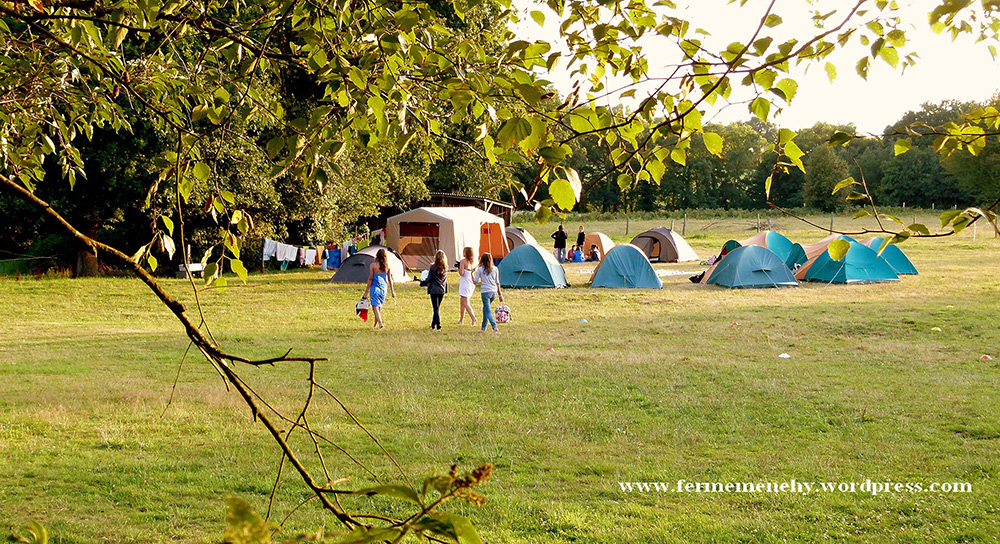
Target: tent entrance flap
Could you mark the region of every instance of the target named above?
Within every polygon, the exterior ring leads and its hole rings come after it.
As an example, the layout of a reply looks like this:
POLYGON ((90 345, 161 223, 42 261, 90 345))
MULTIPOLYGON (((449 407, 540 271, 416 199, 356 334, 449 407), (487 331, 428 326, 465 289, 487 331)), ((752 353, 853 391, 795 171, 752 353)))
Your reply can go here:
POLYGON ((398 251, 407 265, 413 268, 419 267, 420 262, 429 258, 433 260, 433 256, 440 246, 439 234, 440 228, 439 223, 413 222, 401 222, 399 226, 400 232, 398 251))
POLYGON ((495 258, 502 258, 506 256, 508 252, 504 226, 498 223, 482 223, 480 227, 480 237, 479 254, 489 253, 495 258))

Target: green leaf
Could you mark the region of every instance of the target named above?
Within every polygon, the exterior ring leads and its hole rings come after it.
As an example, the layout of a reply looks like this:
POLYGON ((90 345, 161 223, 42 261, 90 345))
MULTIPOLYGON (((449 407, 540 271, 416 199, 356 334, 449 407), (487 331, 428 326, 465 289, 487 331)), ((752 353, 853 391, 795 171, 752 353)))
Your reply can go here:
POLYGON ((473 524, 466 518, 459 515, 441 512, 430 512, 418 521, 416 525, 423 530, 447 537, 461 544, 483 544, 473 524))
POLYGON ((372 528, 368 529, 362 528, 357 528, 342 540, 337 541, 335 544, 368 544, 382 542, 395 542, 402 534, 402 530, 395 528, 372 528))
POLYGON ((631 188, 633 182, 633 178, 626 174, 620 174, 617 178, 617 184, 622 191, 625 191, 631 188))
POLYGON ((235 195, 231 192, 227 190, 221 190, 220 195, 224 201, 232 205, 235 203, 235 195))
POLYGON ((158 263, 157 259, 152 255, 147 256, 147 261, 151 271, 155 273, 158 263))
POLYGON ((770 192, 772 187, 773 175, 768 175, 768 176, 765 181, 765 194, 767 199, 769 199, 770 192))
POLYGON ((530 15, 535 22, 540 26, 544 26, 545 20, 545 15, 543 12, 535 10, 536 11, 531 11, 530 15))
POLYGON ((379 495, 392 497, 400 499, 422 507, 423 505, 417 492, 409 486, 399 485, 378 485, 380 486, 371 487, 358 490, 351 492, 354 494, 369 496, 379 495))
POLYGON ((772 28, 782 24, 782 18, 776 14, 772 13, 767 15, 764 21, 764 25, 767 27, 772 28))
POLYGON ((671 151, 670 156, 671 160, 683 166, 686 166, 686 162, 687 154, 685 149, 678 147, 676 147, 671 151))
POLYGON ((836 131, 828 140, 828 145, 832 147, 841 146, 848 144, 854 137, 854 135, 841 131, 836 131))
POLYGON ((911 149, 911 143, 906 139, 900 139, 895 142, 894 149, 895 157, 906 153, 911 149))
POLYGON ((572 154, 571 148, 564 144, 559 146, 546 146, 539 149, 539 154, 548 165, 558 165, 568 156, 572 154))
POLYGON ((235 273, 239 277, 243 284, 247 284, 248 274, 247 270, 243 264, 240 259, 230 259, 230 265, 231 271, 235 273))
POLYGON ((703 133, 704 144, 709 153, 718 157, 721 157, 723 149, 724 141, 723 137, 719 134, 708 132, 703 133))
POLYGON ((928 236, 931 234, 928 228, 923 224, 915 223, 905 227, 910 231, 926 236, 928 236))
POLYGON ((781 91, 786 102, 790 103, 796 94, 798 87, 798 83, 790 78, 780 79, 776 84, 775 87, 781 91))
POLYGON ((264 521, 251 507, 246 501, 236 497, 230 497, 226 501, 228 507, 226 518, 227 526, 224 533, 223 541, 229 544, 270 544, 272 531, 278 528, 275 524, 264 521))
POLYGON ((27 529, 27 536, 18 535, 16 533, 10 537, 15 542, 19 542, 25 544, 48 544, 48 537, 46 529, 36 521, 31 521, 27 529))
POLYGON ((829 79, 831 83, 836 79, 837 75, 837 70, 835 65, 829 62, 825 63, 825 70, 829 79))
POLYGON ((193 168, 193 173, 196 179, 204 183, 208 178, 211 172, 211 168, 206 164, 202 162, 196 162, 193 168))
POLYGON ((285 147, 285 142, 284 138, 280 136, 277 136, 268 141, 266 145, 266 151, 269 158, 273 160, 281 151, 285 147))
POLYGON ((853 219, 859 219, 865 217, 871 216, 871 213, 866 210, 860 210, 853 215, 853 219))
POLYGON ((577 201, 573 187, 569 180, 562 178, 557 178, 549 185, 549 194, 558 206, 564 210, 571 210, 575 205, 577 201))
POLYGON ((756 97, 751 103, 749 107, 750 112, 763 121, 767 121, 769 114, 771 105, 769 101, 762 97, 756 97))
POLYGON ((203 271, 203 275, 206 285, 212 282, 218 274, 218 267, 217 263, 213 262, 206 265, 203 271))
POLYGON ((961 210, 949 210, 942 213, 940 217, 942 229, 945 227, 953 221, 960 215, 963 213, 961 210))
POLYGON ((796 132, 786 128, 779 129, 779 144, 784 145, 793 140, 797 134, 796 132))
POLYGON ((529 120, 522 118, 514 118, 507 121, 503 124, 498 132, 498 143, 505 149, 509 149, 516 144, 529 137, 532 133, 532 126, 529 120))
POLYGON ((894 238, 886 237, 885 237, 880 245, 880 246, 877 252, 877 256, 882 256, 883 253, 885 249, 889 246, 891 242, 894 238))
POLYGON ((911 235, 909 232, 904 231, 897 234, 890 239, 889 243, 895 245, 906 241, 911 235))
POLYGON ((784 146, 783 151, 784 155, 789 158, 790 161, 803 172, 805 172, 805 168, 801 158, 805 153, 793 142, 789 142, 784 146))
POLYGON ((972 218, 966 215, 960 215, 952 224, 952 228, 955 234, 960 232, 965 229, 968 225, 972 223, 972 218))
POLYGON ((835 194, 844 188, 850 186, 855 185, 859 185, 854 179, 853 177, 848 177, 848 178, 838 183, 833 189, 831 194, 835 194))
POLYGON ((850 249, 851 245, 847 240, 839 239, 830 243, 827 249, 832 260, 841 261, 846 255, 850 249))
POLYGON ((172 235, 173 233, 174 224, 172 220, 168 217, 164 215, 161 215, 160 218, 162 222, 167 230, 168 234, 172 235))
POLYGON ((540 224, 547 222, 552 215, 552 211, 550 207, 541 203, 535 203, 535 221, 540 224))

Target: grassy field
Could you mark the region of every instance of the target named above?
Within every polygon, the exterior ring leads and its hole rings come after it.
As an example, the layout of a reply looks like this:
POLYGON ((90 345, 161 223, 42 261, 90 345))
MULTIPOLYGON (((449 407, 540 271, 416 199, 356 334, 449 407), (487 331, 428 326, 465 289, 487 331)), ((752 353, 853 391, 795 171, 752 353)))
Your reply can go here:
MULTIPOLYGON (((376 333, 353 315, 361 287, 327 284, 328 273, 310 271, 251 275, 250 286, 202 294, 215 337, 234 352, 264 358, 285 352, 328 357, 317 373, 398 458, 411 479, 490 461, 496 465, 484 508, 450 507, 471 517, 488 543, 606 543, 839 541, 862 542, 996 542, 1000 533, 1000 333, 996 328, 1000 242, 980 228, 975 241, 971 229, 956 237, 902 246, 922 273, 893 284, 846 286, 808 284, 796 289, 736 291, 692 285, 686 275, 705 269, 695 263, 656 266, 671 272, 660 291, 592 290, 585 287, 590 263, 566 266, 571 289, 507 292, 515 319, 498 338, 457 324, 457 295, 445 297, 445 331, 429 333, 430 305, 422 289, 412 283, 398 287, 399 301, 386 306, 387 329, 376 333), (969 482, 969 493, 625 493, 618 482, 674 482, 680 479, 696 482, 969 482)), ((109 279, 0 281, 0 299, 5 316, 0 335, 0 528, 19 527, 34 519, 45 523, 56 542, 218 542, 222 534, 225 496, 238 495, 265 511, 278 461, 277 451, 238 399, 206 364, 190 355, 179 375, 174 401, 167 405, 186 345, 180 327, 136 280, 109 279)), ((319 399, 312 424, 367 463, 384 482, 401 476, 330 399, 319 399)), ((291 364, 243 370, 249 381, 282 407, 292 409, 305 393, 305 368, 291 364)), ((719 219, 687 222, 686 239, 706 258, 726 240, 748 238, 753 220, 719 219)), ((272 517, 280 522, 308 493, 290 475, 281 486, 272 517)), ((310 503, 288 519, 285 533, 336 525, 310 503)), ((620 242, 661 221, 631 221, 586 224, 620 242)), ((331 472, 363 487, 372 478, 326 447, 331 472)), ((802 243, 823 235, 784 218, 773 225, 802 243)), ((524 225, 546 246, 554 225, 524 225)), ((185 281, 165 280, 171 290, 190 303, 185 281)), ((860 225, 838 217, 838 226, 860 225)))

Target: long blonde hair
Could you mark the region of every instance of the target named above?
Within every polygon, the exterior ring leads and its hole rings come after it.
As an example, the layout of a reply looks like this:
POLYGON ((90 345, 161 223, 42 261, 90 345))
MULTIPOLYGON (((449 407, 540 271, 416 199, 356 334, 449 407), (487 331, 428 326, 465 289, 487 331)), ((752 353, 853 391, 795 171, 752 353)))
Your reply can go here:
POLYGON ((463 257, 467 260, 470 265, 474 262, 474 253, 472 247, 465 247, 463 250, 463 257))
POLYGON ((440 250, 436 250, 434 257, 434 263, 433 267, 437 274, 445 274, 448 268, 446 261, 446 254, 440 250))
POLYGON ((487 253, 483 253, 480 259, 479 266, 482 267, 486 274, 491 274, 493 269, 493 259, 490 253, 486 252, 487 253))

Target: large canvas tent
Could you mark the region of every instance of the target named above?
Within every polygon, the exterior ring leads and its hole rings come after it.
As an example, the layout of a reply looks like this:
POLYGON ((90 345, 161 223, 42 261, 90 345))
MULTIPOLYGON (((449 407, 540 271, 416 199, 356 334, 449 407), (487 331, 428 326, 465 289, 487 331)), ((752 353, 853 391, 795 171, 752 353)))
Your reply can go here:
POLYGON ((534 237, 529 232, 522 228, 513 226, 508 226, 505 230, 505 235, 509 250, 512 250, 522 245, 539 245, 534 237))
POLYGON ((434 252, 439 249, 445 252, 448 264, 454 266, 461 258, 464 247, 473 247, 476 257, 488 251, 495 259, 503 258, 508 252, 503 219, 474 207, 439 208, 421 207, 389 218, 386 227, 386 245, 396 249, 407 266, 412 269, 426 269, 432 265, 434 252))
POLYGON ((799 243, 794 243, 782 234, 774 231, 762 231, 747 239, 739 243, 743 246, 759 246, 767 248, 784 261, 787 267, 791 270, 795 270, 797 266, 805 264, 808 259, 803 247, 799 243))
POLYGON ((604 257, 595 271, 591 279, 591 287, 628 288, 647 288, 658 289, 662 288, 662 282, 656 274, 645 254, 638 248, 630 244, 615 245, 604 257))
POLYGON ((601 260, 603 260, 608 252, 615 247, 615 243, 606 235, 600 232, 595 232, 591 233, 587 233, 585 237, 584 247, 582 249, 584 255, 588 256, 592 245, 596 245, 601 260))
POLYGON ((522 245, 510 252, 501 262, 499 266, 501 287, 518 288, 556 288, 569 286, 564 269, 550 252, 536 245, 522 245))
POLYGON ((698 261, 699 257, 681 236, 672 230, 661 227, 656 227, 638 235, 630 242, 644 252, 651 262, 675 262, 698 261))
POLYGON ((367 246, 346 259, 341 265, 330 281, 341 283, 367 283, 370 265, 374 262, 378 249, 385 249, 390 272, 394 283, 404 283, 410 281, 405 265, 396 252, 388 247, 380 246, 367 246))
POLYGON ((850 238, 832 234, 817 243, 803 246, 809 259, 795 274, 796 278, 803 281, 820 281, 830 283, 869 283, 898 281, 898 276, 886 260, 877 255, 875 251, 850 238), (829 244, 838 239, 849 241, 850 247, 844 258, 839 261, 833 260, 828 251, 829 244))
MULTIPOLYGON (((917 275, 918 271, 906 255, 898 246, 890 244, 886 246, 881 255, 895 271, 898 275, 917 275)), ((879 237, 875 237, 859 242, 873 249, 877 253, 885 238, 879 237)))
POLYGON ((714 284, 733 289, 738 288, 758 288, 791 287, 799 285, 797 281, 786 264, 781 258, 768 248, 756 245, 747 245, 732 249, 705 274, 702 283, 714 284))

